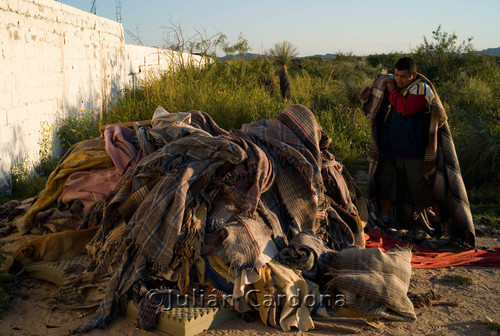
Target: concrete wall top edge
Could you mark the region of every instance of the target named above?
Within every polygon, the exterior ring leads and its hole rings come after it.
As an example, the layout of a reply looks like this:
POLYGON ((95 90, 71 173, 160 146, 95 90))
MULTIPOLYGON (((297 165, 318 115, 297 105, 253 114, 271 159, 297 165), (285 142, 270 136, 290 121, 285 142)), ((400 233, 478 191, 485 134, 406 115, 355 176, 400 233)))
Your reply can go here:
POLYGON ((117 35, 124 39, 123 30, 121 23, 91 13, 53 0, 2 0, 0 3, 0 12, 8 13, 9 12, 23 15, 30 19, 45 20, 61 23, 70 24, 74 26, 81 26, 103 30, 107 34, 117 35))
POLYGON ((94 16, 97 20, 113 25, 117 25, 121 26, 121 23, 114 20, 99 16, 91 13, 63 3, 57 1, 51 0, 27 0, 30 2, 48 7, 65 11, 80 16, 84 15, 87 16, 94 16))

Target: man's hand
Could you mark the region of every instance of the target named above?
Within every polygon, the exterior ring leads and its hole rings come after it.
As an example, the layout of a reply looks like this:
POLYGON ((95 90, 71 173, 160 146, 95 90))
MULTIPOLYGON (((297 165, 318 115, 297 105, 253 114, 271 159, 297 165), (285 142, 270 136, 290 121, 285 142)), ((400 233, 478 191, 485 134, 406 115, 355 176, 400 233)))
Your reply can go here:
POLYGON ((395 89, 395 83, 391 80, 390 80, 386 82, 386 87, 389 93, 395 89))

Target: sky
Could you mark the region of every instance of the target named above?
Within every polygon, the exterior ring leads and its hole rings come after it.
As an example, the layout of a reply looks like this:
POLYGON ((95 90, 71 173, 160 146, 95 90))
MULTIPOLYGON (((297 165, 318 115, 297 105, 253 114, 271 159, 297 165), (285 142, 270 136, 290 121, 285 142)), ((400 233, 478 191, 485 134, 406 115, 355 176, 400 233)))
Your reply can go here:
MULTIPOLYGON (((208 37, 219 32, 226 35, 230 43, 235 43, 240 33, 248 41, 253 53, 263 53, 273 47, 276 42, 288 40, 297 48, 300 56, 341 52, 363 55, 397 52, 409 53, 426 39, 432 39, 432 33, 440 24, 442 31, 456 34, 460 42, 473 36, 472 44, 476 50, 500 47, 500 0, 432 0, 409 1, 361 0, 287 0, 250 0, 244 1, 208 0, 122 0, 121 15, 127 43, 137 44, 127 31, 140 38, 143 44, 148 46, 165 47, 165 41, 172 37, 164 27, 180 26, 185 36, 193 36, 196 31, 205 31, 208 37)), ((96 14, 116 21, 115 0, 96 0, 96 14)), ((90 12, 92 0, 65 0, 58 1, 90 12)))

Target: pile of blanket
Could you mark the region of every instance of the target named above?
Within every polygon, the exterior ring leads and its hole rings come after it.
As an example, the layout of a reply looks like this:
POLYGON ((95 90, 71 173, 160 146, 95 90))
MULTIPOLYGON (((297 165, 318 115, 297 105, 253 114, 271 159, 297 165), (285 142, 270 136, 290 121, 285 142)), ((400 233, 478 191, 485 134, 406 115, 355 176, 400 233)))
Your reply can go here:
POLYGON ((75 331, 79 332, 105 326, 122 303, 134 299, 143 313, 142 327, 152 326, 149 316, 158 313, 158 304, 149 315, 146 292, 152 289, 172 289, 181 294, 190 292, 194 288, 209 288, 230 296, 229 305, 240 312, 257 311, 264 324, 287 330, 294 326, 303 331, 314 328, 314 314, 322 315, 321 322, 344 309, 356 311, 362 317, 409 321, 416 319, 412 304, 406 296, 411 272, 411 251, 402 249, 385 254, 378 249, 364 250, 365 202, 344 168, 328 150, 331 139, 321 128, 312 112, 303 105, 290 105, 275 118, 246 124, 238 130, 227 131, 221 128, 204 112, 169 113, 160 107, 155 111, 150 125, 135 124, 133 129, 114 125, 107 127, 102 138, 82 141, 68 152, 50 177, 46 188, 27 212, 19 228, 23 232, 39 229, 52 232, 97 226, 99 230, 89 245, 90 264, 70 274, 61 290, 67 300, 87 306, 98 305, 96 313, 75 331), (324 292, 344 298, 339 302, 327 304, 321 298, 324 292), (298 298, 298 304, 279 299, 279 295, 298 298), (273 297, 273 304, 263 304, 273 297))

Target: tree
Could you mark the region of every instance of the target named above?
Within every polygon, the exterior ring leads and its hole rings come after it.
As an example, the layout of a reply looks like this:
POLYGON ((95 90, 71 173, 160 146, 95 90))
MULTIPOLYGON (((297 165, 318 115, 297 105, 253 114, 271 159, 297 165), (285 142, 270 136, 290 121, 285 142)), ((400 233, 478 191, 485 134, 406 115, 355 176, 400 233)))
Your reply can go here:
POLYGON ((195 30, 194 34, 190 36, 186 36, 180 24, 170 21, 170 26, 162 27, 167 37, 166 39, 164 35, 164 48, 167 49, 178 52, 181 58, 182 53, 187 53, 199 55, 205 57, 216 59, 217 57, 217 50, 227 45, 227 36, 220 32, 217 32, 211 35, 208 35, 205 29, 199 30, 195 30))
POLYGON ((275 44, 274 46, 270 51, 271 56, 274 57, 275 61, 281 66, 279 80, 280 78, 280 86, 281 94, 283 98, 291 98, 291 87, 287 67, 290 63, 292 59, 298 55, 298 52, 295 46, 290 42, 288 41, 283 41, 275 44))
POLYGON ((448 53, 455 54, 460 54, 465 53, 472 52, 474 48, 470 41, 474 38, 470 37, 465 41, 460 44, 457 43, 458 38, 455 33, 450 34, 446 32, 441 32, 441 25, 439 25, 437 29, 432 32, 432 37, 435 42, 429 41, 424 35, 424 43, 417 47, 416 52, 421 52, 439 55, 448 53))
POLYGON ((451 79, 456 71, 461 67, 466 59, 462 55, 471 55, 474 49, 472 43, 472 36, 466 40, 459 43, 456 33, 448 33, 441 30, 441 25, 436 30, 432 32, 432 39, 428 39, 424 35, 424 42, 417 46, 414 52, 414 56, 420 70, 427 75, 429 79, 434 80, 446 81, 451 79))
POLYGON ((234 54, 238 53, 241 59, 250 49, 249 45, 248 40, 245 39, 242 33, 240 33, 240 34, 237 41, 234 45, 229 45, 227 42, 223 48, 223 51, 227 54, 232 55, 234 59, 234 54))

